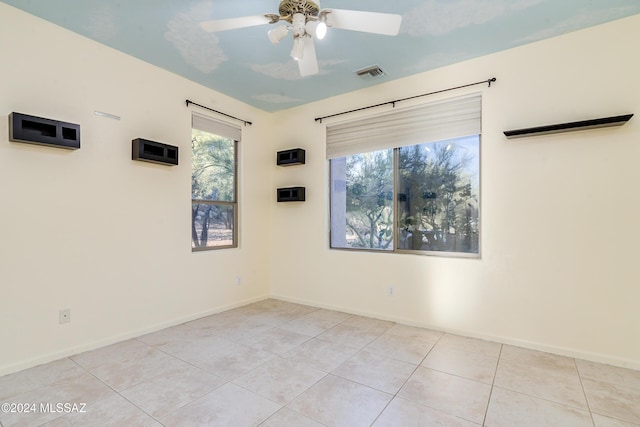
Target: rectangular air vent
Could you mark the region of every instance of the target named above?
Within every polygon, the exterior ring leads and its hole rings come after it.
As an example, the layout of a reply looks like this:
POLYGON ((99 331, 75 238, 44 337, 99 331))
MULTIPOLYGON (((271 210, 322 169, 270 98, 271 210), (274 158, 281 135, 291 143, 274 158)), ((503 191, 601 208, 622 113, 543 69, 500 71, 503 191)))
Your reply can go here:
POLYGON ((355 74, 359 77, 365 80, 369 80, 382 77, 387 74, 377 65, 372 66, 368 67, 355 71, 355 74))

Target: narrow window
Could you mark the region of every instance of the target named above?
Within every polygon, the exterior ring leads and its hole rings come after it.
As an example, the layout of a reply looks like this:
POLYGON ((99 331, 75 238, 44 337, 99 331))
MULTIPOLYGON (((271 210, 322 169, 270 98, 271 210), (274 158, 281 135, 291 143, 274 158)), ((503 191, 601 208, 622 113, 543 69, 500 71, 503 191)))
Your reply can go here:
POLYGON ((208 118, 194 115, 192 129, 192 204, 191 208, 192 218, 191 235, 193 251, 237 247, 238 238, 237 167, 238 145, 240 137, 240 130, 229 125, 208 118))

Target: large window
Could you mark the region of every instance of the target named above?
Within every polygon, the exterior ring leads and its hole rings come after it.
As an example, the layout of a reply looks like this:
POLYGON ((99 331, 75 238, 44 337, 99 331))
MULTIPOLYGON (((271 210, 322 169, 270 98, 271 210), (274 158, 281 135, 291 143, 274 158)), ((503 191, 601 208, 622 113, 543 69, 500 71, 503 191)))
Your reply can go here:
POLYGON ((192 129, 192 247, 194 251, 211 249, 237 247, 237 220, 238 216, 237 195, 237 155, 240 132, 237 128, 200 116, 194 115, 192 129))
POLYGON ((328 128, 328 152, 330 160, 331 198, 331 247, 335 248, 442 254, 479 255, 480 96, 473 96, 442 102, 409 112, 412 118, 406 120, 405 112, 357 121, 328 128), (367 147, 376 148, 368 152, 367 147))

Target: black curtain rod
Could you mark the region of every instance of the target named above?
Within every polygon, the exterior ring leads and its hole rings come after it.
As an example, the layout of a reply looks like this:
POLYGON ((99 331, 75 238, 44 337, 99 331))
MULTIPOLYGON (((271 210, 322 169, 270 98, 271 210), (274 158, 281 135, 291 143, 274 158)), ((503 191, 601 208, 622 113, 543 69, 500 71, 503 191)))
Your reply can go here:
POLYGON ((187 107, 191 104, 205 109, 213 112, 227 117, 244 123, 245 127, 247 125, 252 125, 252 121, 247 121, 230 115, 213 109, 200 104, 194 102, 187 99, 185 102, 187 107))
POLYGON ((315 121, 322 123, 322 120, 338 116, 382 106, 392 104, 395 108, 395 104, 399 102, 418 98, 436 94, 454 90, 464 88, 481 84, 486 84, 490 87, 493 82, 496 82, 497 79, 494 77, 489 79, 459 86, 449 88, 432 92, 399 99, 392 101, 385 102, 369 106, 359 108, 326 116, 315 118, 315 121))

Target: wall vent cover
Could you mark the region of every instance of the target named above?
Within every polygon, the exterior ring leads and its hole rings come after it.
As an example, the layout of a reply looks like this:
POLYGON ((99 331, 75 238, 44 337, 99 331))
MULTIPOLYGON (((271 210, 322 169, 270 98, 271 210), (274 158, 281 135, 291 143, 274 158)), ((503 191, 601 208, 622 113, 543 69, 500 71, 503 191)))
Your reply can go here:
POLYGON ((366 80, 370 80, 382 77, 386 75, 379 65, 375 65, 364 68, 355 71, 355 74, 362 79, 366 80))

